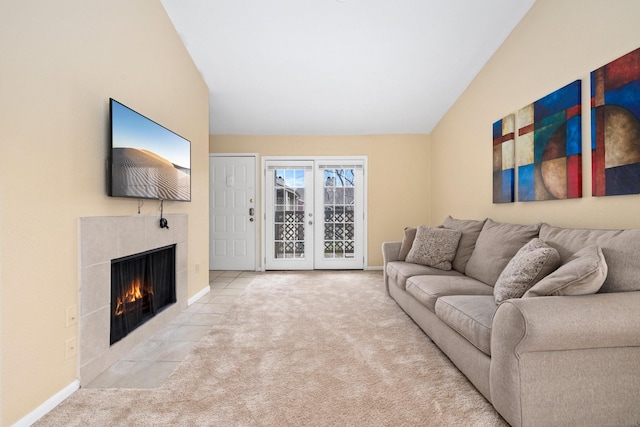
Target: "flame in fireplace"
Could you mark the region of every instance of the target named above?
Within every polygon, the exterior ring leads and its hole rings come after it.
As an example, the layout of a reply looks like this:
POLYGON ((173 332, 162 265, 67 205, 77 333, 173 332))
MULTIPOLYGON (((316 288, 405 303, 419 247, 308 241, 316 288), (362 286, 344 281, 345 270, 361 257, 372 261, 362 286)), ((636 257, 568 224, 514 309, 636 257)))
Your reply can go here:
POLYGON ((131 284, 129 288, 125 291, 123 295, 117 298, 117 302, 115 311, 115 315, 117 316, 121 315, 127 311, 127 306, 143 298, 143 289, 145 293, 153 293, 151 289, 143 285, 141 279, 135 279, 131 284))

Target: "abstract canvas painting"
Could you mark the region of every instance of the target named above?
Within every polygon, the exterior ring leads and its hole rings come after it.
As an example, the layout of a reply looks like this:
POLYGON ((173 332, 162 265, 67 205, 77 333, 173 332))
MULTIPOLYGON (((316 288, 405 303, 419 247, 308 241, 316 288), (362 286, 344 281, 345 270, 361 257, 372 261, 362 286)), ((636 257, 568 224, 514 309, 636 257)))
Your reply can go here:
POLYGON ((562 88, 520 109, 517 114, 517 130, 516 155, 518 170, 518 201, 533 201, 577 198, 582 197, 582 167, 581 96, 581 81, 577 80, 562 88))
POLYGON ((591 73, 592 169, 592 196, 602 196, 632 194, 640 193, 640 49, 637 49, 596 70, 591 73))
POLYGON ((515 116, 512 114, 493 123, 493 203, 506 203, 514 201, 515 156, 514 151, 514 140, 515 116))

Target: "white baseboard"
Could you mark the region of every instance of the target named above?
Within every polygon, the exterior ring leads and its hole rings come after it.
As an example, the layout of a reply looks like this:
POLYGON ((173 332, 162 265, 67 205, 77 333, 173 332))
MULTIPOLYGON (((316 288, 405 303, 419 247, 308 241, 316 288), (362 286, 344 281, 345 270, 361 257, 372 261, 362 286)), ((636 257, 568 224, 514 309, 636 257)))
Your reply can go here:
POLYGON ((366 269, 364 270, 383 270, 383 266, 368 266, 364 268, 366 269))
POLYGON ((53 409, 80 388, 80 380, 76 380, 50 398, 26 416, 13 425, 13 427, 29 427, 53 409))
POLYGON ((189 306, 191 305, 210 292, 210 286, 207 286, 190 298, 188 300, 187 305, 189 306))

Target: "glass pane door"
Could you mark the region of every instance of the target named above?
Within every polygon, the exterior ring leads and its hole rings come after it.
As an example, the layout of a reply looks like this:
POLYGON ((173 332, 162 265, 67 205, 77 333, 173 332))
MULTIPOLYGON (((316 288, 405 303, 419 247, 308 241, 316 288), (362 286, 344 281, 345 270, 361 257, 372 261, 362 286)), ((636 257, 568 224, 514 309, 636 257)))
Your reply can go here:
POLYGON ((313 162, 305 161, 287 161, 277 162, 269 160, 266 164, 267 214, 265 225, 267 229, 266 237, 267 269, 313 269, 313 162))
POLYGON ((322 269, 344 269, 348 268, 359 269, 364 267, 363 246, 363 163, 357 163, 345 165, 334 165, 318 162, 316 170, 316 217, 323 219, 316 224, 316 257, 315 268, 322 269))

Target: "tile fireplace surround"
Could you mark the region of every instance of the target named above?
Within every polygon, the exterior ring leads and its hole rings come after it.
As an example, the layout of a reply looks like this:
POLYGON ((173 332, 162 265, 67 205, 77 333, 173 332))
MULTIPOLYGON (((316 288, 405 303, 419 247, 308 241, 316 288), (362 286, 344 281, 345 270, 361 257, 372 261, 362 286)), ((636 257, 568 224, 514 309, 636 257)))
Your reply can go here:
POLYGON ((140 342, 156 333, 187 306, 187 214, 171 214, 164 217, 168 220, 169 229, 159 227, 159 216, 152 216, 84 217, 79 219, 80 279, 79 364, 80 385, 85 386, 140 342), (111 260, 164 246, 176 244, 176 294, 177 302, 155 316, 110 347, 110 316, 111 260))

